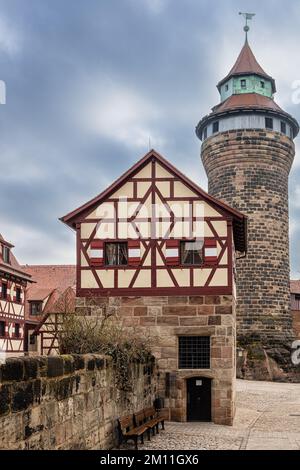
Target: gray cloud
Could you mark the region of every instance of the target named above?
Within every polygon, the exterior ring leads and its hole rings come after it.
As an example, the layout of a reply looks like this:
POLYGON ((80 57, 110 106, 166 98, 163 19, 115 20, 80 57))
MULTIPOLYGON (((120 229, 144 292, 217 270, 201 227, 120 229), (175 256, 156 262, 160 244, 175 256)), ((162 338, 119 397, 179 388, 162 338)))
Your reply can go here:
MULTIPOLYGON (((206 188, 206 178, 200 159, 200 144, 193 131, 198 121, 219 99, 215 84, 228 72, 241 48, 243 40, 241 19, 238 15, 242 2, 216 0, 213 5, 207 0, 54 0, 0 0, 0 78, 7 84, 7 104, 0 107, 0 139, 1 231, 16 244, 16 252, 22 262, 34 263, 53 262, 74 262, 75 250, 73 234, 56 219, 73 209, 102 190, 146 152, 150 135, 152 145, 189 176, 206 188)), ((256 0, 243 2, 243 9, 257 12, 250 34, 251 43, 259 61, 277 80, 277 102, 300 120, 300 106, 292 103, 292 82, 300 78, 300 59, 298 50, 300 3, 296 0, 289 0, 289 9, 281 1, 263 2, 256 0)), ((291 175, 292 267, 295 276, 300 269, 300 255, 297 249, 300 236, 297 223, 300 215, 298 186, 300 170, 300 155, 291 175)))

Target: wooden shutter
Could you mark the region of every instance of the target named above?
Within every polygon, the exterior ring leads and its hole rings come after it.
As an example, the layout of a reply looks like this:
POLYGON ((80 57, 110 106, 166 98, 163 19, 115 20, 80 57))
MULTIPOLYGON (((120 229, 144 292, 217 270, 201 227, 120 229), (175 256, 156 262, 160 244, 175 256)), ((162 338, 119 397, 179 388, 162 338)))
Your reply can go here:
POLYGON ((215 239, 205 239, 204 246, 204 252, 205 262, 210 263, 216 263, 218 258, 217 251, 217 240, 215 239))
POLYGON ((167 240, 166 243, 166 264, 169 265, 179 265, 180 259, 180 255, 179 251, 180 247, 180 241, 178 240, 167 240))
POLYGON ((133 266, 137 266, 139 265, 141 260, 141 256, 140 241, 138 240, 129 240, 128 243, 128 265, 133 266))
POLYGON ((91 266, 96 267, 102 267, 104 264, 104 246, 103 241, 92 241, 90 246, 89 253, 90 258, 91 266))

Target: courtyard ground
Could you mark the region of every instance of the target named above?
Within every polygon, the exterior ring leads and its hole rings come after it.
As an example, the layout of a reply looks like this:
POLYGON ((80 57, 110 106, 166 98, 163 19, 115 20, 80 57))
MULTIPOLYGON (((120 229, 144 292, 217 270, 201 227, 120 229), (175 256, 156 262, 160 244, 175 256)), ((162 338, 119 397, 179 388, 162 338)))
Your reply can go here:
POLYGON ((237 380, 237 412, 233 427, 216 425, 211 423, 166 423, 166 430, 138 448, 142 450, 173 450, 177 449, 188 450, 273 450, 300 450, 300 384, 293 384, 266 382, 257 382, 237 380))

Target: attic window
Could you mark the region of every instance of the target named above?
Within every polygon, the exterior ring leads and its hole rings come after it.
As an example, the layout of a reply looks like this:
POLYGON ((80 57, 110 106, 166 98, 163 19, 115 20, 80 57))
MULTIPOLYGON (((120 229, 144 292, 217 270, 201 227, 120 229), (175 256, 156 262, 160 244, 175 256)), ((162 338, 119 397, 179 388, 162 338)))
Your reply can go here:
POLYGON ((246 88, 246 81, 247 80, 243 79, 241 81, 241 88, 244 89, 246 88))
POLYGON ((3 258, 3 262, 9 264, 10 262, 10 249, 7 247, 3 245, 3 251, 2 249, 3 258))
POLYGON ((204 141, 207 137, 207 127, 205 127, 203 133, 203 139, 204 141))
POLYGON ((261 81, 260 84, 261 84, 261 88, 263 88, 264 90, 265 86, 265 82, 263 81, 261 81))
POLYGON ((215 133, 219 132, 219 121, 215 121, 213 124, 213 133, 215 133))
POLYGON ((35 316, 39 316, 42 312, 42 302, 40 301, 36 301, 34 302, 30 302, 30 315, 35 316))
POLYGON ((265 120, 265 127, 268 129, 273 130, 273 119, 268 117, 266 117, 265 120))

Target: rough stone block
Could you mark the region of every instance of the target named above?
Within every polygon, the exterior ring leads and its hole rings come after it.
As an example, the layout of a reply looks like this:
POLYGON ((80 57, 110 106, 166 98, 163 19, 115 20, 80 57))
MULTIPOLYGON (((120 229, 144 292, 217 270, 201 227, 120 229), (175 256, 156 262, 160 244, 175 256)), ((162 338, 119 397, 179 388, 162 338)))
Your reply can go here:
POLYGON ((5 363, 1 365, 1 373, 2 381, 22 381, 24 376, 24 362, 22 359, 12 358, 8 358, 5 363))
POLYGON ((55 377, 62 376, 64 372, 64 362, 62 357, 56 356, 49 356, 47 362, 47 376, 50 377, 55 377))

